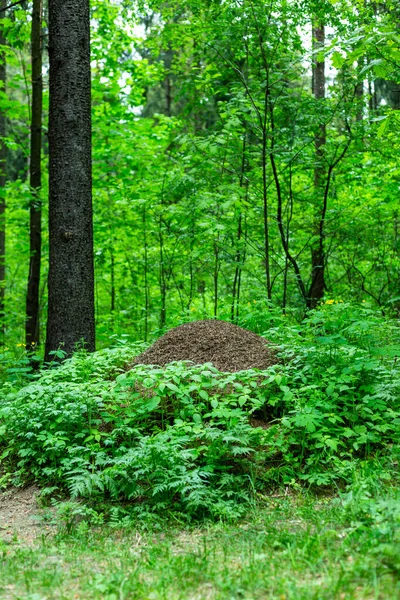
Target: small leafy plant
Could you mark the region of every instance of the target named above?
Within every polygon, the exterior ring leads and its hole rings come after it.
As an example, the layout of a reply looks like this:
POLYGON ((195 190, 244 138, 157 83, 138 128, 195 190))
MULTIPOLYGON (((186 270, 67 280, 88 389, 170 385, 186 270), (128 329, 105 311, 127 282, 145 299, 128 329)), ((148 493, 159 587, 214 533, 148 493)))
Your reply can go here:
POLYGON ((398 364, 393 352, 398 331, 381 317, 367 314, 362 308, 357 314, 346 306, 328 306, 312 313, 302 325, 290 325, 268 330, 268 338, 277 340, 279 332, 284 342, 279 348, 281 363, 263 371, 250 370, 237 373, 220 373, 210 364, 197 366, 186 363, 174 363, 163 368, 140 365, 129 371, 123 369, 142 348, 129 345, 89 355, 81 352, 59 367, 42 372, 39 378, 17 392, 9 391, 0 406, 0 441, 3 470, 17 483, 32 481, 67 492, 74 498, 86 498, 96 502, 128 503, 130 511, 141 515, 174 511, 189 519, 202 517, 231 518, 239 516, 272 488, 282 485, 343 486, 351 480, 356 465, 391 455, 398 444, 400 427, 400 381, 398 364), (391 337, 390 352, 384 353, 385 335, 391 337), (372 322, 370 329, 365 328, 365 322, 372 322))

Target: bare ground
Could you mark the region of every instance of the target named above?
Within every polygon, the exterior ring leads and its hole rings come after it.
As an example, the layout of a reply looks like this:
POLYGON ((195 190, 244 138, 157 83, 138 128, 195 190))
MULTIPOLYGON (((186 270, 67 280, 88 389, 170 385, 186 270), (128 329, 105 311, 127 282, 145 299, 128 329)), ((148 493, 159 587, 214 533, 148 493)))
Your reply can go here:
POLYGON ((47 511, 39 507, 37 499, 39 494, 39 489, 35 486, 31 486, 23 489, 19 488, 14 488, 0 493, 0 542, 7 543, 19 541, 24 542, 24 544, 32 544, 39 536, 51 534, 54 527, 44 521, 44 517, 47 511))

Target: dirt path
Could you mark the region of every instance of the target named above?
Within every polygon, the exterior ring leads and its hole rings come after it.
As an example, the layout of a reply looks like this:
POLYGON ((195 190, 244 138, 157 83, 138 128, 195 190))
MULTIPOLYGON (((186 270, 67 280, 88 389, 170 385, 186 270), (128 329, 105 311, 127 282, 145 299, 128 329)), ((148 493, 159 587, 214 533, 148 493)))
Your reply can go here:
POLYGON ((37 498, 39 491, 35 485, 24 489, 12 489, 4 492, 0 492, 0 542, 6 543, 22 541, 25 544, 33 543, 38 536, 47 535, 53 530, 53 526, 44 521, 45 510, 38 507, 37 498))

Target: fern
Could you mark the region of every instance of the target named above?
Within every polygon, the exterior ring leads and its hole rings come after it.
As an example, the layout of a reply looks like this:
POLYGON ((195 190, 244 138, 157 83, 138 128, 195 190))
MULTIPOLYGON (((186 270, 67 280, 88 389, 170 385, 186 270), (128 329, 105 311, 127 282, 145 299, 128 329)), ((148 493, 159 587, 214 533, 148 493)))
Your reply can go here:
MULTIPOLYGON (((180 362, 163 368, 140 366, 126 373, 122 367, 138 350, 138 346, 102 351, 89 356, 79 353, 59 368, 43 372, 37 380, 16 392, 7 387, 0 405, 0 452, 3 470, 18 483, 35 480, 42 485, 68 491, 71 497, 130 503, 130 510, 137 514, 164 514, 166 510, 180 511, 187 519, 207 516, 231 518, 247 509, 257 494, 280 484, 328 485, 335 481, 348 481, 356 461, 374 460, 374 453, 387 454, 400 437, 400 369, 393 357, 382 354, 382 328, 375 328, 376 353, 370 338, 367 347, 347 318, 316 314, 303 325, 302 337, 290 330, 280 333, 292 346, 281 349, 281 364, 261 373, 253 370, 230 374, 220 373, 210 365, 199 367, 180 362), (264 428, 254 426, 253 419, 262 423, 264 428)), ((272 329, 269 338, 279 335, 272 329)))

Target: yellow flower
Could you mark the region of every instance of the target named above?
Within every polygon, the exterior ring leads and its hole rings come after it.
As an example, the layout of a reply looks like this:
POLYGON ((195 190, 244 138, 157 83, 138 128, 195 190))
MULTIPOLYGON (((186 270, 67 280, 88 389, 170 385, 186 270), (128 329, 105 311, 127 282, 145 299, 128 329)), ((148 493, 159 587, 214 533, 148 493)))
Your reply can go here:
POLYGON ((332 300, 327 300, 325 303, 325 304, 330 305, 331 305, 336 301, 332 300))
POLYGON ((19 344, 17 344, 17 347, 23 347, 26 345, 22 343, 19 344))

